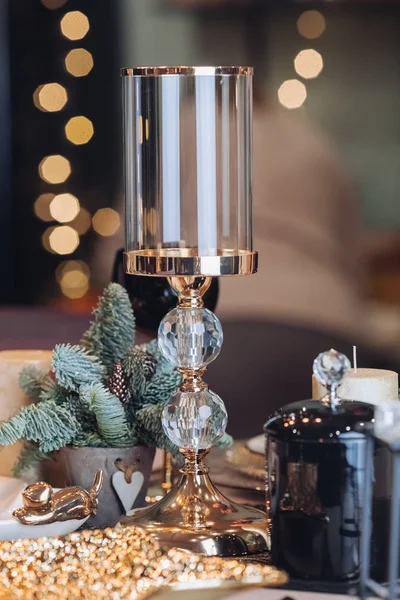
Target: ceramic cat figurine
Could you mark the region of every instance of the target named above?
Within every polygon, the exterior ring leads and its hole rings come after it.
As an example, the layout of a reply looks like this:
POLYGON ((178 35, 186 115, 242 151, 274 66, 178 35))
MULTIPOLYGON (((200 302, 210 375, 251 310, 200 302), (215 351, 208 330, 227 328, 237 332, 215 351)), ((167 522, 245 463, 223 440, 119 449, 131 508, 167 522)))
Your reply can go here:
POLYGON ((100 468, 96 473, 91 487, 89 491, 77 486, 68 487, 55 492, 49 484, 41 482, 28 486, 22 493, 24 506, 15 510, 12 515, 21 523, 28 525, 40 525, 52 523, 59 521, 80 520, 90 516, 95 516, 97 512, 98 502, 98 497, 103 483, 104 473, 100 468))

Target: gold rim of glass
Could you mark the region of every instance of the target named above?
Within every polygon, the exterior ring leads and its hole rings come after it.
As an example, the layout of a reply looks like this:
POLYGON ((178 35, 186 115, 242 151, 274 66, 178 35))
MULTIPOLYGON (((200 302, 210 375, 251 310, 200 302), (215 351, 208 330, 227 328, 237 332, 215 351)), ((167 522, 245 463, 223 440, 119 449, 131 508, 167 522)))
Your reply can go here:
POLYGON ((246 76, 253 75, 254 67, 244 66, 138 66, 140 67, 126 68, 121 69, 121 77, 130 77, 139 76, 146 77, 166 75, 179 75, 196 76, 203 75, 207 76, 224 75, 233 75, 237 76, 242 75, 246 76))
POLYGON ((172 249, 151 249, 125 252, 125 272, 131 274, 164 277, 178 277, 182 276, 207 277, 238 275, 249 275, 257 272, 258 264, 258 252, 248 250, 233 250, 223 249, 218 251, 216 256, 199 256, 196 249, 170 248, 172 249))

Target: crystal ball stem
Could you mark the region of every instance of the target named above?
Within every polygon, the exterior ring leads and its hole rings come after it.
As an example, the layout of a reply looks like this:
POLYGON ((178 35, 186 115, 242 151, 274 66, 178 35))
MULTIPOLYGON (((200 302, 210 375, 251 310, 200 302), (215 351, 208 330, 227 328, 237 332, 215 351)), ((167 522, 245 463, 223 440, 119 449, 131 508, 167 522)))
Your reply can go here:
POLYGON ((163 429, 170 440, 181 449, 203 450, 211 448, 225 432, 227 421, 227 412, 223 402, 202 380, 202 374, 207 365, 217 357, 221 349, 223 338, 222 328, 219 320, 212 312, 201 307, 178 306, 164 317, 159 327, 158 340, 159 349, 167 360, 182 372, 183 382, 178 391, 165 406, 162 417, 163 429))

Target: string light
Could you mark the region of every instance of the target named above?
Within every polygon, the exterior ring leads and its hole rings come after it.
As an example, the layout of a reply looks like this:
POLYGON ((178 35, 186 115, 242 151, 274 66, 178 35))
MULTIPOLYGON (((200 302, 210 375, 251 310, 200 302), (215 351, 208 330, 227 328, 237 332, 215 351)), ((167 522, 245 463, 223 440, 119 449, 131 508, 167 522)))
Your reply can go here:
POLYGON ((39 174, 42 179, 47 182, 56 184, 61 183, 67 180, 71 173, 71 167, 69 161, 64 157, 60 155, 51 155, 44 158, 39 165, 39 174))
POLYGON ((54 254, 55 253, 50 244, 50 236, 54 231, 56 227, 52 226, 47 228, 44 232, 42 236, 42 244, 45 250, 49 252, 54 254))
POLYGON ((278 98, 280 103, 285 107, 289 109, 295 109, 301 107, 305 101, 307 97, 307 91, 305 85, 297 79, 292 79, 283 82, 278 91, 278 98))
POLYGON ((73 221, 79 213, 80 209, 80 205, 78 199, 70 193, 63 193, 55 196, 51 202, 49 207, 51 215, 54 219, 62 223, 73 221))
POLYGON ((41 0, 41 3, 47 8, 51 10, 55 10, 65 5, 67 1, 68 0, 41 0))
POLYGON ((294 60, 294 64, 297 74, 306 79, 312 79, 317 77, 321 72, 323 68, 323 59, 320 53, 313 49, 306 49, 301 51, 300 51, 294 60))
POLYGON ((49 245, 52 250, 56 253, 61 255, 70 254, 75 251, 79 244, 79 236, 77 232, 72 227, 67 225, 55 227, 49 236, 49 245))
POLYGON ((120 226, 120 217, 118 213, 114 210, 110 208, 104 208, 98 210, 95 214, 92 222, 94 230, 101 236, 111 236, 116 233, 120 226))
POLYGON ((57 83, 49 83, 38 86, 34 92, 33 97, 34 105, 40 110, 44 112, 56 112, 62 110, 67 102, 68 98, 66 90, 63 86, 57 83))
POLYGON ((89 280, 87 276, 83 273, 79 271, 69 271, 63 278, 60 284, 61 290, 63 294, 67 297, 71 299, 77 299, 83 297, 87 292, 89 288, 89 280))
POLYGON ((34 211, 36 216, 43 221, 48 222, 54 220, 50 212, 50 204, 53 199, 55 195, 51 193, 44 193, 39 196, 36 200, 34 204, 34 211))
POLYGON ((88 32, 90 28, 89 21, 86 15, 79 11, 72 11, 65 14, 60 23, 61 31, 64 36, 71 40, 79 40, 85 37, 88 32))
POLYGON ((323 14, 316 10, 307 10, 300 15, 297 21, 297 27, 299 34, 308 39, 315 39, 321 36, 324 32, 326 28, 326 22, 323 14))
POLYGON ((143 144, 143 119, 142 115, 140 115, 139 120, 139 143, 142 144, 143 144))
POLYGON ((71 260, 67 261, 63 261, 56 269, 56 278, 64 295, 72 299, 80 298, 84 296, 88 290, 89 286, 90 272, 88 265, 83 261, 76 261, 71 260))
MULTIPOLYGON (((78 199, 70 193, 55 194, 48 193, 39 195, 35 202, 34 209, 36 216, 44 221, 55 220, 69 225, 48 226, 42 236, 42 244, 48 252, 63 255, 72 254, 80 244, 80 237, 90 229, 92 222, 91 213, 86 209, 81 207, 78 199)), ((88 266, 82 261, 70 261, 61 262, 56 270, 56 278, 63 294, 72 299, 84 297, 89 288, 90 272, 88 266)), ((68 100, 67 90, 59 83, 46 83, 37 87, 33 95, 33 100, 36 107, 43 112, 57 112, 64 108, 68 100)), ((49 184, 59 184, 65 182, 71 174, 71 165, 68 159, 56 153, 43 158, 38 167, 40 177, 49 184)), ((69 11, 61 18, 60 25, 62 34, 70 40, 80 40, 86 36, 90 28, 89 20, 85 14, 80 11, 69 11)), ((66 72, 75 77, 83 77, 89 74, 94 65, 92 54, 84 48, 74 48, 67 53, 64 60, 66 72)), ((87 144, 94 135, 93 123, 85 116, 77 116, 69 119, 65 126, 65 135, 70 142, 77 145, 87 144)), ((112 235, 119 227, 119 215, 110 209, 105 209, 112 212, 96 214, 100 235, 112 235)), ((68 0, 41 0, 42 4, 51 11, 63 6, 68 0)))
MULTIPOLYGON (((300 50, 294 60, 294 66, 296 73, 305 79, 314 79, 320 74, 324 66, 322 55, 317 51, 311 48, 300 50)), ((283 82, 278 90, 278 98, 280 103, 285 107, 289 109, 295 109, 301 107, 307 98, 307 89, 305 85, 297 79, 290 79, 283 82)), ((300 35, 308 39, 315 39, 322 35, 326 28, 326 22, 324 17, 318 10, 306 10, 297 18, 297 29, 300 35)))
POLYGON ((94 128, 92 122, 87 118, 83 116, 77 116, 71 118, 67 123, 65 127, 65 132, 67 139, 71 142, 76 145, 82 145, 88 143, 94 134, 94 128))
POLYGON ((90 271, 89 267, 85 261, 79 260, 65 260, 60 262, 56 269, 56 279, 59 284, 62 280, 66 273, 77 270, 84 273, 88 278, 90 275, 90 271))
POLYGON ((80 236, 86 233, 91 228, 92 220, 90 212, 86 208, 81 208, 77 216, 70 224, 77 232, 80 236))
POLYGON ((94 65, 92 54, 84 48, 78 48, 70 51, 67 55, 65 59, 65 66, 67 71, 72 75, 76 77, 82 77, 87 75, 92 69, 94 65))
POLYGON ((144 227, 151 235, 155 235, 157 230, 158 224, 158 214, 156 209, 153 207, 149 209, 145 209, 143 217, 143 223, 144 227))

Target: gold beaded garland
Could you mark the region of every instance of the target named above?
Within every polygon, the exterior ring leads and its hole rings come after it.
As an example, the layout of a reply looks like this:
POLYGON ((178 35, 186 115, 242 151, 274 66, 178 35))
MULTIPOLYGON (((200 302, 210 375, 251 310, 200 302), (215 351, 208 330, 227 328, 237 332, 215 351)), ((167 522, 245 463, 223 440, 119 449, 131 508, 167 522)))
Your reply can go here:
POLYGON ((73 600, 77 598, 89 599, 138 600, 150 592, 164 585, 214 579, 227 581, 258 580, 265 585, 280 585, 286 582, 286 575, 272 567, 212 557, 204 557, 173 549, 162 549, 152 537, 133 527, 118 526, 112 529, 76 532, 62 538, 29 539, 0 543, 0 599, 49 600, 73 600))

